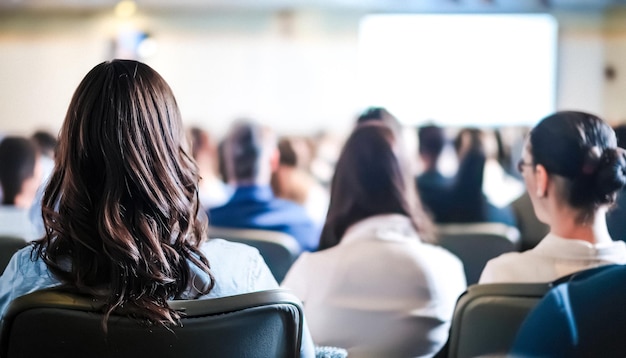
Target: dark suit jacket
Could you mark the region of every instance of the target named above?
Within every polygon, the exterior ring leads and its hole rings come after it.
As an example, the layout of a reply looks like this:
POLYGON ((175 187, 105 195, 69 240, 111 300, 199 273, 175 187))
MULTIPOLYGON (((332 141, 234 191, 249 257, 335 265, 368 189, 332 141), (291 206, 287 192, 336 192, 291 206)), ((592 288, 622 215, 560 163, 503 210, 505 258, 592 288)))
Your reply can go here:
POLYGON ((486 157, 478 151, 468 152, 461 162, 455 178, 447 179, 437 172, 427 172, 417 178, 417 185, 420 196, 425 207, 432 214, 435 223, 466 223, 489 222, 499 222, 515 227, 515 218, 510 207, 499 208, 489 203, 482 191, 483 174, 486 157))
POLYGON ((583 278, 559 285, 550 291, 529 315, 519 331, 512 353, 513 357, 626 357, 626 351, 626 294, 626 265, 612 265, 581 272, 583 278))

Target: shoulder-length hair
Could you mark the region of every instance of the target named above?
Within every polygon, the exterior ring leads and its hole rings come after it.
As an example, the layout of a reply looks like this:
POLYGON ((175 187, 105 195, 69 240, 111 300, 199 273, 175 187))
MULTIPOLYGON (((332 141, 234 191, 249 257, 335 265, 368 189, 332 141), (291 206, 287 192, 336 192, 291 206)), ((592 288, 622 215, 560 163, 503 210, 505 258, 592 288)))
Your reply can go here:
POLYGON ((79 291, 101 296, 107 303, 105 321, 114 309, 123 306, 151 322, 176 323, 180 317, 179 313, 168 307, 167 300, 175 298, 185 290, 190 279, 190 262, 209 275, 210 283, 203 294, 209 293, 214 284, 208 261, 199 250, 207 225, 206 215, 199 211, 197 184, 199 179, 196 164, 189 155, 178 107, 170 87, 158 73, 145 64, 128 60, 115 60, 97 65, 84 78, 73 95, 60 135, 55 168, 44 194, 42 207, 46 236, 36 243, 35 252, 61 282, 79 291))
POLYGON ((320 251, 338 244, 349 227, 357 222, 372 216, 384 214, 400 214, 408 217, 422 239, 432 240, 431 223, 422 210, 417 192, 407 170, 407 166, 402 155, 401 139, 395 137, 394 131, 383 123, 371 122, 358 125, 347 140, 338 159, 331 185, 329 207, 319 246, 320 251))

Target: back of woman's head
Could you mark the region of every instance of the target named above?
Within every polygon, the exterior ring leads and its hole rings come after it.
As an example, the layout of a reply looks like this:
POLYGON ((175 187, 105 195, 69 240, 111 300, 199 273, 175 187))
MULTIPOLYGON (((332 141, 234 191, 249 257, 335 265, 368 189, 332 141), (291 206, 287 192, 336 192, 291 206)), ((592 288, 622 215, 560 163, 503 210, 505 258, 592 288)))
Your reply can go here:
POLYGON ((582 210, 585 216, 593 213, 598 207, 613 203, 617 192, 626 184, 626 162, 623 151, 617 147, 615 134, 609 125, 596 116, 587 113, 570 111, 556 113, 545 118, 531 130, 529 137, 529 149, 533 159, 533 164, 540 164, 544 166, 548 174, 557 175, 565 179, 561 193, 569 205, 582 210))
POLYGON ((346 142, 339 157, 331 186, 330 201, 327 217, 320 243, 320 249, 332 247, 339 243, 349 226, 369 217, 384 214, 399 214, 407 216, 411 219, 415 228, 419 230, 426 229, 427 220, 419 208, 419 199, 405 169, 406 167, 400 154, 402 150, 391 128, 379 122, 371 122, 358 125, 346 142))
MULTIPOLYGON (((120 306, 134 309, 138 315, 154 322, 176 322, 180 315, 167 306, 166 300, 174 298, 186 288, 189 278, 189 260, 211 276, 207 260, 198 250, 206 228, 206 216, 199 216, 197 193, 198 174, 196 166, 188 153, 178 107, 170 88, 158 73, 145 64, 128 60, 116 60, 99 64, 89 72, 79 85, 71 101, 60 135, 55 169, 44 194, 43 209, 46 237, 38 243, 38 252, 51 270, 62 282, 81 291, 90 293, 106 291, 107 315, 120 306)), ((213 279, 204 290, 208 292, 213 286, 213 279)))

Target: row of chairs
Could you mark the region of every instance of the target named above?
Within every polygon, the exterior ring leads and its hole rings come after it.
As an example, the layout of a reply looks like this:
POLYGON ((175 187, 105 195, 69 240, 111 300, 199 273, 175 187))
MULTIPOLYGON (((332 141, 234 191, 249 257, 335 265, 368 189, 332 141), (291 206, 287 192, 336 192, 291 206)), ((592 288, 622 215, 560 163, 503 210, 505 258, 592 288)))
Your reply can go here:
MULTIPOLYGON (((181 326, 167 328, 159 326, 146 327, 122 312, 118 312, 109 319, 105 334, 102 325, 101 302, 92 298, 57 289, 40 290, 18 298, 11 304, 0 332, 0 358, 53 356, 76 357, 109 357, 130 358, 145 356, 156 358, 177 356, 190 357, 203 356, 238 357, 297 357, 301 346, 303 327, 303 309, 298 299, 287 291, 279 289, 213 299, 171 301, 170 305, 185 312, 181 326), (32 344, 32 337, 38 337, 37 344, 32 344)), ((451 327, 448 349, 444 357, 457 358, 488 356, 503 356, 509 351, 518 329, 526 315, 552 286, 548 283, 536 284, 498 284, 472 285, 458 300, 451 327)))
MULTIPOLYGON (((447 249, 460 258, 464 265, 468 285, 477 283, 481 273, 487 261, 506 252, 519 250, 519 232, 516 228, 497 223, 479 223, 477 224, 457 224, 439 225, 438 230, 440 237, 440 245, 447 249)), ((212 238, 221 238, 250 245, 258 249, 278 282, 282 281, 292 264, 301 253, 300 246, 294 238, 284 233, 262 230, 211 227, 208 234, 212 238)), ((17 251, 28 244, 22 239, 14 237, 0 237, 0 273, 3 272, 11 257, 17 251)))
MULTIPOLYGON (((15 300, 7 314, 0 336, 0 357, 26 357, 44 354, 69 356, 124 357, 151 355, 155 357, 206 355, 209 351, 211 356, 293 356, 299 348, 302 326, 302 308, 297 298, 282 289, 207 300, 171 301, 172 305, 185 311, 183 326, 167 329, 160 327, 145 327, 123 315, 114 315, 108 323, 108 334, 103 334, 99 310, 102 304, 88 297, 53 289, 35 292, 15 300), (44 344, 31 345, 26 342, 31 336, 44 337, 44 344)), ((452 321, 447 357, 470 357, 491 355, 507 352, 521 323, 528 312, 552 286, 547 284, 497 284, 473 285, 459 298, 452 321)), ((462 258, 468 277, 473 274, 476 280, 489 256, 516 249, 518 235, 511 228, 498 224, 473 224, 469 225, 451 225, 439 227, 442 245, 462 258), (486 253, 485 246, 500 247, 486 253)), ((212 228, 212 236, 250 244, 258 248, 267 261, 277 279, 281 279, 300 252, 295 240, 289 236, 255 230, 212 228)))
MULTIPOLYGON (((464 265, 465 272, 468 285, 477 283, 482 271, 489 260, 504 253, 519 250, 520 244, 520 233, 516 228, 499 223, 477 223, 475 224, 450 224, 438 226, 439 244, 460 258, 464 265)), ((293 262, 297 259, 301 252, 299 245, 294 238, 284 233, 260 230, 211 227, 208 234, 213 238, 221 238, 250 245, 258 249, 278 282, 282 281, 293 262)))

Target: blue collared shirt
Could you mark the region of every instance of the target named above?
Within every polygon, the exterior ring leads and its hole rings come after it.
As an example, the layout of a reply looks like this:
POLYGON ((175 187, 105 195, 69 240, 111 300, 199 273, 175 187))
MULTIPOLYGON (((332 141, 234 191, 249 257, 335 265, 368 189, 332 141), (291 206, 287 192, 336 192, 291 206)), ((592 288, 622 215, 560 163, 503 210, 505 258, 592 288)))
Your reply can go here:
POLYGON ((275 197, 270 186, 239 186, 228 203, 220 207, 209 209, 208 214, 211 225, 223 227, 270 230, 282 232, 293 236, 300 244, 303 250, 310 251, 316 250, 319 244, 320 233, 319 229, 308 215, 303 207, 294 202, 275 197))

